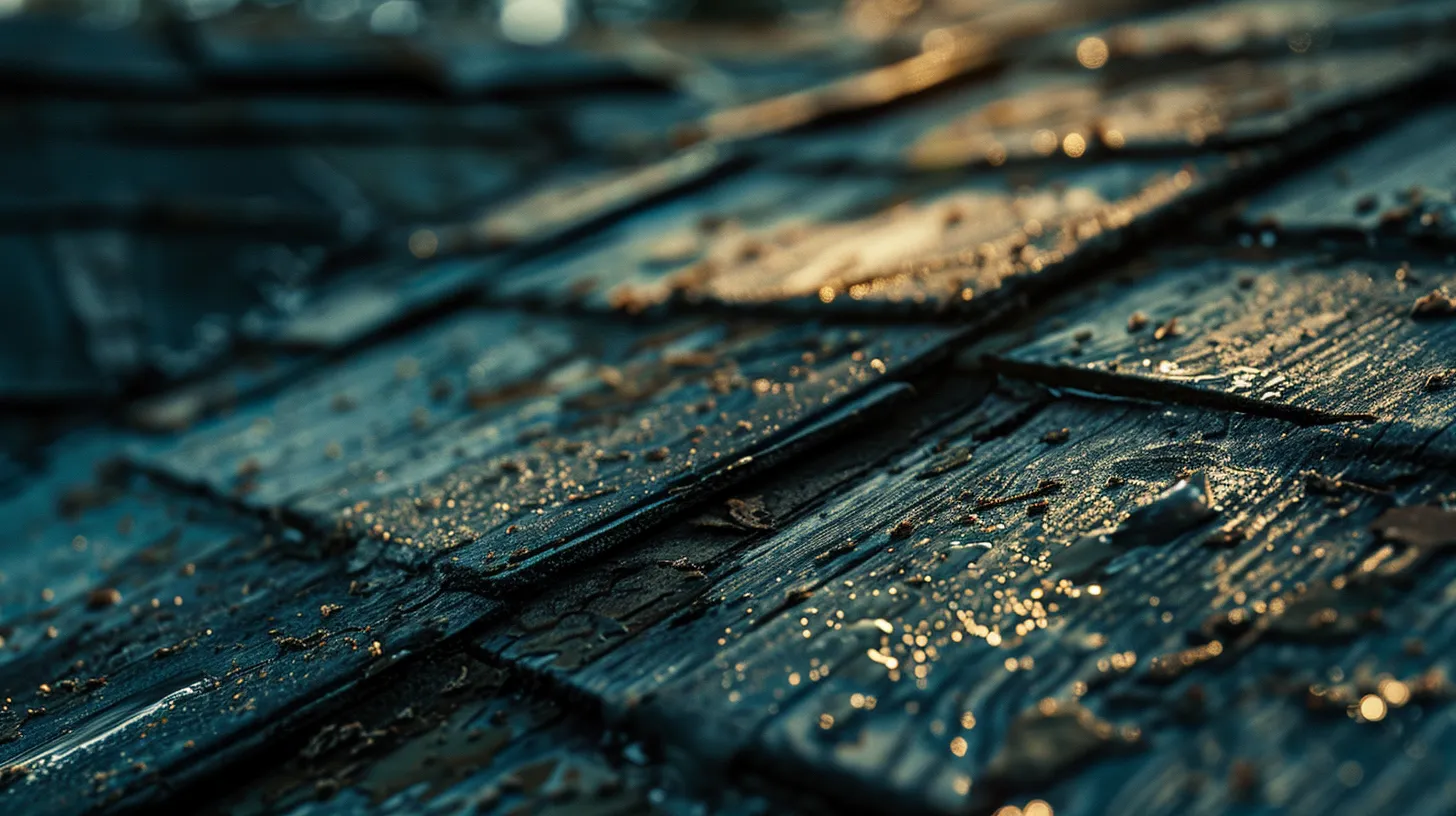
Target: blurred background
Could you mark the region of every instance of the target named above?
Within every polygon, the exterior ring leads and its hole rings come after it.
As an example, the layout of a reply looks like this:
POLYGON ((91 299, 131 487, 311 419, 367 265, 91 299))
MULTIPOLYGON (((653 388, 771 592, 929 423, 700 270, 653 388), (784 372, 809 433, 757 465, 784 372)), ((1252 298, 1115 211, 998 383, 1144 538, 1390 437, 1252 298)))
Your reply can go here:
MULTIPOLYGON (((1126 0, 257 0, 0 0, 0 141, 0 259, 0 403, 21 411, 104 412, 146 429, 180 429, 307 354, 334 353, 387 328, 480 295, 480 287, 609 219, 749 164, 806 163, 842 176, 977 173, 1109 154, 1188 155, 1267 141, 1392 77, 1425 71, 1445 52, 1456 3, 1360 0, 1178 3, 1126 0), (897 105, 895 117, 866 116, 897 105)), ((848 209, 871 210, 894 203, 882 196, 848 209)))

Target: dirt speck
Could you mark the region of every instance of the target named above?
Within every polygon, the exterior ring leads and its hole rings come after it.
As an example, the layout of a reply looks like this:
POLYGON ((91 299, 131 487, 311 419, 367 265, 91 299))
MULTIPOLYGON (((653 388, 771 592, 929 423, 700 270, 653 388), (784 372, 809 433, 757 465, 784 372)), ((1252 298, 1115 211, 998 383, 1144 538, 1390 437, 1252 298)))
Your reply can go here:
POLYGON ((116 588, 97 588, 88 593, 86 604, 88 609, 97 610, 113 606, 120 602, 122 598, 121 593, 116 588))
POLYGON ((1451 317, 1456 315, 1456 300, 1441 290, 1432 290, 1431 292, 1417 299, 1412 308, 1411 317, 1416 320, 1451 317))
POLYGON ((1071 433, 1071 429, 1065 428, 1056 429, 1046 432, 1042 437, 1041 441, 1047 444, 1055 444, 1057 445, 1066 443, 1070 439, 1071 433))
POLYGON ((1203 541, 1203 546, 1218 549, 1225 549, 1232 548, 1243 542, 1247 536, 1244 530, 1237 528, 1218 530, 1203 541))
POLYGON ((773 519, 760 495, 743 499, 731 498, 726 501, 728 513, 734 522, 743 527, 750 529, 766 531, 775 529, 773 519))

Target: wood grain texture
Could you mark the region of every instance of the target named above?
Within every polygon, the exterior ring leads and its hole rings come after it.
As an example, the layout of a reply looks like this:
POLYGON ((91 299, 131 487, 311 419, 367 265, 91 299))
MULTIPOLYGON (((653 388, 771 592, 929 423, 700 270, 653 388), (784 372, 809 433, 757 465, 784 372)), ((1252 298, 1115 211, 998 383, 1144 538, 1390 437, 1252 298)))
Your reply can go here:
POLYGON ((1106 297, 1081 310, 1061 329, 1007 355, 1011 361, 1051 364, 1035 371, 1008 370, 1056 386, 1159 399, 1157 390, 1139 392, 1140 388, 1164 383, 1190 387, 1190 399, 1248 398, 1251 402, 1238 410, 1303 410, 1311 421, 1335 422, 1345 435, 1370 446, 1375 456, 1382 447, 1396 447, 1437 463, 1450 455, 1451 391, 1444 387, 1454 325, 1449 319, 1418 314, 1416 306, 1429 292, 1451 286, 1445 268, 1433 265, 1304 257, 1240 260, 1175 260, 1149 280, 1105 287, 1106 297))
POLYGON ((1078 3, 864 3, 781 19, 763 2, 644 6, 652 21, 601 25, 580 5, 571 37, 538 46, 510 45, 506 21, 395 2, 324 25, 309 21, 321 6, 243 7, 193 20, 150 8, 110 33, 59 14, 0 19, 10 97, 0 107, 0 251, 11 270, 0 284, 0 799, 16 813, 565 814, 961 813, 1036 816, 1107 813, 1445 813, 1456 807, 1450 679, 1456 318, 1444 189, 1450 2, 1078 3), (373 33, 395 13, 424 15, 414 33, 373 33))

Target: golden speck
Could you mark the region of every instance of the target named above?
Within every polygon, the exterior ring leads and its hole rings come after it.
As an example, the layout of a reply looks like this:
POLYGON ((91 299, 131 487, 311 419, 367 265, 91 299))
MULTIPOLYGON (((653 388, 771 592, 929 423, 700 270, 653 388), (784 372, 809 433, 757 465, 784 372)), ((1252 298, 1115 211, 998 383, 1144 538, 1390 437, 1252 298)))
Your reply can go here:
POLYGON ((1067 156, 1074 158, 1079 158, 1084 154, 1087 146, 1085 138, 1081 135, 1074 132, 1067 135, 1063 140, 1062 147, 1067 156))
POLYGON ((1103 67, 1108 60, 1110 52, 1107 43, 1099 37, 1087 37, 1080 41, 1076 48, 1076 56, 1078 61, 1083 67, 1094 70, 1103 67))
POLYGON ((1382 720, 1386 716, 1387 709, 1385 701, 1379 696, 1375 694, 1365 694, 1359 702, 1359 714, 1364 721, 1375 722, 1382 720))
POLYGON ((1051 806, 1043 800, 1032 800, 1023 809, 1024 816, 1054 816, 1054 812, 1051 806))
POLYGON ((819 724, 822 729, 827 730, 833 727, 834 723, 834 719, 832 715, 828 713, 822 713, 819 718, 819 724))
POLYGON ((1409 702, 1411 694, 1408 686, 1403 682, 1392 679, 1388 679, 1381 682, 1379 688, 1380 693, 1384 700, 1394 707, 1400 707, 1409 702))
POLYGON ((1102 140, 1110 149, 1121 149, 1125 144, 1125 138, 1120 130, 1110 129, 1103 133, 1102 140))
POLYGON ((1094 596, 1099 596, 1102 592, 1102 588, 1098 585, 1095 584, 1087 586, 1086 590, 1088 594, 1094 596))
POLYGON ((966 753, 968 745, 966 740, 962 737, 957 736, 951 740, 949 745, 951 753, 957 757, 963 757, 966 753))

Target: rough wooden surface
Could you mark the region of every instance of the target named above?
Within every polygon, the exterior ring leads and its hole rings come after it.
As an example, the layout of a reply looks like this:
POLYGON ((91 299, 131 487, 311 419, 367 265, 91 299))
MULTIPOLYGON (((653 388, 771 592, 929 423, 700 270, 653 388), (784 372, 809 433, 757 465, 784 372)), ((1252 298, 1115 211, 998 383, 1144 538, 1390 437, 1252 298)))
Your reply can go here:
POLYGON ((169 810, 235 814, 678 813, 1446 813, 1456 808, 1449 610, 1456 536, 1456 289, 1449 246, 1450 2, 1048 3, 864 4, 788 19, 693 18, 642 29, 584 21, 566 46, 520 47, 477 16, 444 26, 431 6, 415 33, 367 34, 368 26, 406 25, 402 6, 323 26, 290 6, 185 18, 149 7, 112 32, 57 14, 0 19, 6 190, 0 197, 0 520, 0 802, 26 815, 169 810))

